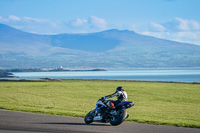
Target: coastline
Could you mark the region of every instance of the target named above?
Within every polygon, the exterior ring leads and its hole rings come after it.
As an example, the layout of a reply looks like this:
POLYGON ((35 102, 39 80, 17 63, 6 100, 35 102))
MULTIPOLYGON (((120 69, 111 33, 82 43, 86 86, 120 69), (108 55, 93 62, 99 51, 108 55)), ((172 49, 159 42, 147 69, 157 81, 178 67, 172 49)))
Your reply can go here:
POLYGON ((73 72, 80 71, 108 71, 105 69, 98 69, 100 68, 92 69, 85 69, 87 70, 82 69, 78 70, 80 69, 76 70, 66 69, 62 68, 48 69, 41 69, 33 68, 29 68, 27 69, 3 69, 1 70, 0 68, 0 72, 60 72, 64 71, 65 72, 70 71, 68 72, 73 71, 73 72))
POLYGON ((19 78, 16 76, 12 76, 14 75, 13 72, 76 72, 91 71, 108 71, 104 69, 100 69, 96 68, 98 69, 94 69, 78 70, 72 70, 60 68, 52 69, 36 69, 38 68, 34 69, 30 68, 31 69, 0 69, 0 78, 19 78))
POLYGON ((48 80, 53 79, 58 79, 62 80, 63 78, 65 80, 69 79, 82 80, 86 79, 97 80, 107 80, 120 81, 124 81, 153 82, 157 82, 178 83, 186 83, 184 82, 191 83, 199 83, 200 81, 199 79, 200 75, 200 69, 151 69, 147 69, 127 70, 112 70, 96 69, 93 69, 89 70, 71 70, 65 71, 67 70, 59 71, 46 71, 38 72, 34 71, 34 72, 30 71, 26 72, 8 72, 14 74, 6 77, 0 77, 1 79, 5 78, 10 79, 15 79, 13 78, 20 79, 44 79, 48 80), (15 76, 17 77, 12 77, 15 76))
POLYGON ((200 82, 183 82, 167 81, 154 81, 138 80, 120 80, 104 79, 59 79, 47 78, 31 79, 26 79, 10 78, 0 78, 0 81, 7 82, 57 82, 68 81, 72 80, 76 81, 80 80, 78 81, 111 81, 122 82, 120 81, 127 82, 143 82, 158 83, 171 83, 186 84, 200 84, 200 82))
POLYGON ((18 78, 15 76, 13 76, 13 73, 8 72, 0 71, 0 78, 18 78))

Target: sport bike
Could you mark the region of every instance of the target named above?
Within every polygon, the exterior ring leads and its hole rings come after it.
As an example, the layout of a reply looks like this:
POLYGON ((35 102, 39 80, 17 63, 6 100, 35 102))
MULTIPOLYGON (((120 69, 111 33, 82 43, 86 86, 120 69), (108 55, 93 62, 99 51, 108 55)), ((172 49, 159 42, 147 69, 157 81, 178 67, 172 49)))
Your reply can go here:
POLYGON ((134 102, 126 101, 120 103, 114 106, 114 100, 103 100, 99 99, 96 104, 95 107, 96 107, 95 109, 91 111, 86 115, 84 120, 86 124, 91 124, 89 123, 96 122, 109 123, 114 126, 121 124, 129 116, 126 111, 126 110, 134 105, 134 102))

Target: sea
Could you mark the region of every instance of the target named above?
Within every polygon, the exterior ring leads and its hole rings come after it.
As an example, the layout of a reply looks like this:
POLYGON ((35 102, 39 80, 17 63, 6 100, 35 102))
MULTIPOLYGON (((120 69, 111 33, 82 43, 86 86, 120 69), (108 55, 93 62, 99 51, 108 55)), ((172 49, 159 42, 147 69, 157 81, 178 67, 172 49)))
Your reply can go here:
POLYGON ((200 68, 159 68, 155 69, 149 68, 150 69, 136 68, 138 69, 120 70, 116 70, 96 71, 71 71, 51 72, 13 72, 14 76, 16 76, 20 79, 38 79, 42 78, 61 79, 95 79, 116 80, 126 80, 147 81, 155 81, 176 82, 200 82, 200 68))

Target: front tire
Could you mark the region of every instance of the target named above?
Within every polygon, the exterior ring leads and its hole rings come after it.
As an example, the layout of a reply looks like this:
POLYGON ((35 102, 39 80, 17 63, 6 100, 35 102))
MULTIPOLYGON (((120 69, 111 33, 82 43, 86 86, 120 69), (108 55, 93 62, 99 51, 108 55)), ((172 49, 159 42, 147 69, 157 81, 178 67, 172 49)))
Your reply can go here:
POLYGON ((110 119, 110 123, 112 126, 116 126, 122 123, 126 118, 127 114, 126 110, 122 109, 124 110, 119 110, 117 111, 117 115, 115 115, 110 119))
POLYGON ((95 111, 94 110, 90 111, 85 117, 84 120, 86 124, 89 124, 93 122, 94 114, 95 111))

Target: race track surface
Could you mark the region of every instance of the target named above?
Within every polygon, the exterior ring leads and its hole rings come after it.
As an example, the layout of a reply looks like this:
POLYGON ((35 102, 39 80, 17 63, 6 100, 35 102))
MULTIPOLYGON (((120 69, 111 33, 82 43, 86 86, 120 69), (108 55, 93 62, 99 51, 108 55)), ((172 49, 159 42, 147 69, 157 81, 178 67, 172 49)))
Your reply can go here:
POLYGON ((69 132, 78 133, 200 133, 200 129, 196 128, 173 127, 169 126, 157 125, 145 124, 135 123, 125 122, 118 126, 112 126, 108 123, 93 123, 88 125, 84 123, 84 122, 83 118, 78 118, 68 117, 58 116, 48 115, 29 113, 10 111, 0 110, 0 133, 28 133, 26 132, 35 133, 43 133, 47 132, 56 133, 71 133, 69 132))

